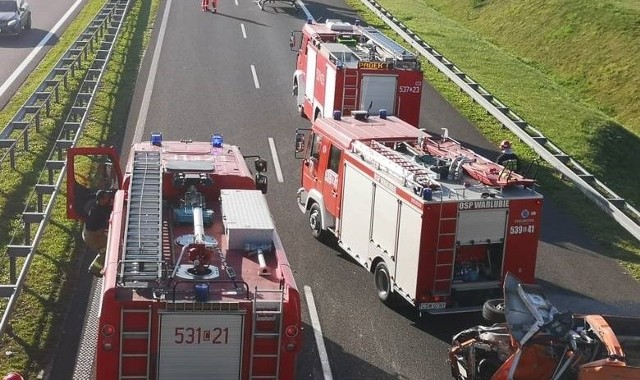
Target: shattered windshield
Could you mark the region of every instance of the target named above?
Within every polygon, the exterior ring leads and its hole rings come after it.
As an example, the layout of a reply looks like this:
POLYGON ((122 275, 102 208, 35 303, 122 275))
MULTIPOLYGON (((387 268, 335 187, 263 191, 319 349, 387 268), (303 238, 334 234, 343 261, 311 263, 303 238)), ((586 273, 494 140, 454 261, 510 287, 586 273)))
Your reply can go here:
POLYGON ((529 339, 539 331, 542 326, 552 321, 559 312, 551 303, 549 299, 543 293, 542 288, 538 285, 523 284, 517 277, 508 272, 504 283, 505 307, 505 316, 508 327, 514 339, 518 341, 520 345, 524 345, 529 339))

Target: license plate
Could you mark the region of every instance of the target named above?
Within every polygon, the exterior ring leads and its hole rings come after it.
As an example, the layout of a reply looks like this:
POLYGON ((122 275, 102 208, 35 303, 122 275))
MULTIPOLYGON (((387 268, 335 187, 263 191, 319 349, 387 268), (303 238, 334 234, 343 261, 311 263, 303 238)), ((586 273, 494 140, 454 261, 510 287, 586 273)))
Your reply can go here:
POLYGON ((419 306, 419 310, 427 310, 442 309, 446 308, 446 302, 434 302, 430 303, 421 303, 419 306))

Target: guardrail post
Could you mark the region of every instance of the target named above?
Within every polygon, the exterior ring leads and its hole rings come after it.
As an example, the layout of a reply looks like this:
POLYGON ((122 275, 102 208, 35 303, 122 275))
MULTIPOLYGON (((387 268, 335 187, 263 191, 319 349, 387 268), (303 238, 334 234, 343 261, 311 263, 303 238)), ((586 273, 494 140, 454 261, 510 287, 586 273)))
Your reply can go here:
POLYGON ((54 171, 58 171, 63 169, 66 163, 65 161, 51 160, 47 160, 45 165, 48 171, 48 184, 53 186, 54 182, 54 171))
POLYGON ((32 246, 28 245, 7 245, 7 255, 9 256, 10 266, 10 282, 15 284, 17 282, 16 259, 18 257, 25 257, 29 255, 33 248, 32 246))
POLYGON ((56 185, 36 184, 35 188, 37 195, 37 211, 38 213, 42 213, 44 209, 44 204, 43 199, 44 195, 51 195, 56 189, 56 185))
POLYGON ((23 213, 24 229, 24 245, 31 245, 31 224, 37 223, 41 223, 45 216, 43 213, 25 212, 23 213))
POLYGON ((10 163, 11 168, 15 170, 15 155, 14 148, 16 141, 17 140, 11 139, 0 139, 0 148, 9 149, 10 163))

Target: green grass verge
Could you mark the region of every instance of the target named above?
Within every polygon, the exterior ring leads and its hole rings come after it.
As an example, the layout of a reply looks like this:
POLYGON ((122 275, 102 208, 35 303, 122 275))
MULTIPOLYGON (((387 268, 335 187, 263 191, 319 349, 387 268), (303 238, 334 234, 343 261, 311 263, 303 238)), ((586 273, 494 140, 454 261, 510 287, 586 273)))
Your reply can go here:
MULTIPOLYGON (((544 33, 546 19, 533 17, 525 12, 519 17, 506 11, 502 18, 476 15, 492 7, 525 5, 535 3, 537 10, 551 17, 543 8, 553 5, 558 12, 568 3, 560 1, 538 2, 523 2, 479 0, 468 2, 454 2, 443 0, 422 0, 418 1, 378 0, 381 5, 470 76, 585 166, 601 180, 633 204, 640 204, 640 193, 636 190, 640 179, 638 152, 640 148, 636 120, 624 117, 622 113, 607 115, 601 109, 612 108, 600 102, 591 94, 601 90, 589 90, 584 86, 580 92, 569 80, 561 81, 552 64, 543 64, 523 55, 523 51, 494 38, 496 34, 504 34, 503 39, 509 39, 515 29, 524 28, 522 35, 533 36, 544 33), (482 16, 500 30, 492 34, 472 23, 482 16), (609 116, 616 116, 630 125, 621 125, 609 116)), ((640 280, 640 246, 636 240, 569 183, 565 181, 552 169, 543 164, 538 176, 542 194, 575 216, 583 228, 601 244, 600 252, 620 261, 625 270, 640 280)), ((426 79, 491 141, 497 142, 502 139, 514 137, 443 75, 425 61, 423 67, 426 79)), ((397 40, 403 40, 379 20, 358 0, 347 0, 348 4, 357 10, 366 22, 380 29, 397 40)), ((522 144, 517 144, 517 152, 528 160, 534 160, 537 155, 522 144)), ((586 0, 571 3, 580 3, 583 8, 602 8, 586 0)), ((591 53, 600 44, 585 44, 581 47, 591 53)), ((610 82, 609 94, 617 90, 616 83, 610 82)), ((519 41, 523 50, 528 42, 523 36, 519 41)), ((577 13, 581 10, 580 6, 566 5, 577 13)), ((552 51, 546 50, 538 58, 552 55, 552 51)), ((563 45, 555 45, 553 51, 563 51, 563 45)), ((636 50, 636 60, 640 60, 640 51, 636 50)), ((611 28, 614 35, 621 28, 611 28)), ((629 83, 637 83, 640 75, 629 83)), ((636 111, 640 102, 635 102, 636 111)))
MULTIPOLYGON (((45 370, 58 346, 62 326, 80 276, 88 276, 81 264, 84 260, 79 225, 66 219, 64 201, 66 195, 63 191, 59 196, 53 214, 30 270, 28 279, 11 322, 11 329, 0 341, 3 352, 11 351, 11 355, 0 356, 0 374, 19 369, 29 379, 35 378, 40 371, 45 370)), ((146 1, 134 1, 109 64, 81 140, 81 145, 95 145, 101 143, 119 143, 124 133, 130 104, 140 64, 151 34, 158 6, 159 0, 146 1)), ((59 43, 42 62, 18 94, 0 115, 0 119, 6 123, 51 69, 61 55, 92 18, 105 1, 99 0, 90 0, 74 22, 61 38, 59 43)), ((36 163, 29 168, 26 164, 19 172, 35 176, 40 172, 40 162, 47 153, 48 141, 57 135, 56 127, 60 126, 60 120, 50 120, 51 127, 41 129, 43 149, 33 149, 20 155, 33 156, 36 163)), ((2 202, 8 202, 8 192, 15 193, 20 189, 25 193, 30 188, 18 180, 13 186, 9 183, 3 190, 2 202)), ((9 215, 9 203, 14 203, 13 199, 0 208, 5 215, 9 215)), ((10 226, 15 231, 20 231, 19 223, 13 222, 10 226)), ((10 234, 3 234, 0 240, 7 244, 10 234)), ((8 174, 8 169, 3 169, 3 175, 8 174)))

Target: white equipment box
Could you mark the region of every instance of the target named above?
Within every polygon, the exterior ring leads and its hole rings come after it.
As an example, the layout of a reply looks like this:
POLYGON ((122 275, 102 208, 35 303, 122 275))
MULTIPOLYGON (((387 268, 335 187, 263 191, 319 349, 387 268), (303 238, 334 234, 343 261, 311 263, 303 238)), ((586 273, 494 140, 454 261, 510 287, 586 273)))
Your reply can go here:
POLYGON ((221 192, 221 208, 227 239, 228 249, 233 250, 252 250, 256 247, 263 247, 272 243, 272 238, 275 227, 269 211, 265 196, 258 190, 243 190, 223 189, 221 192))

